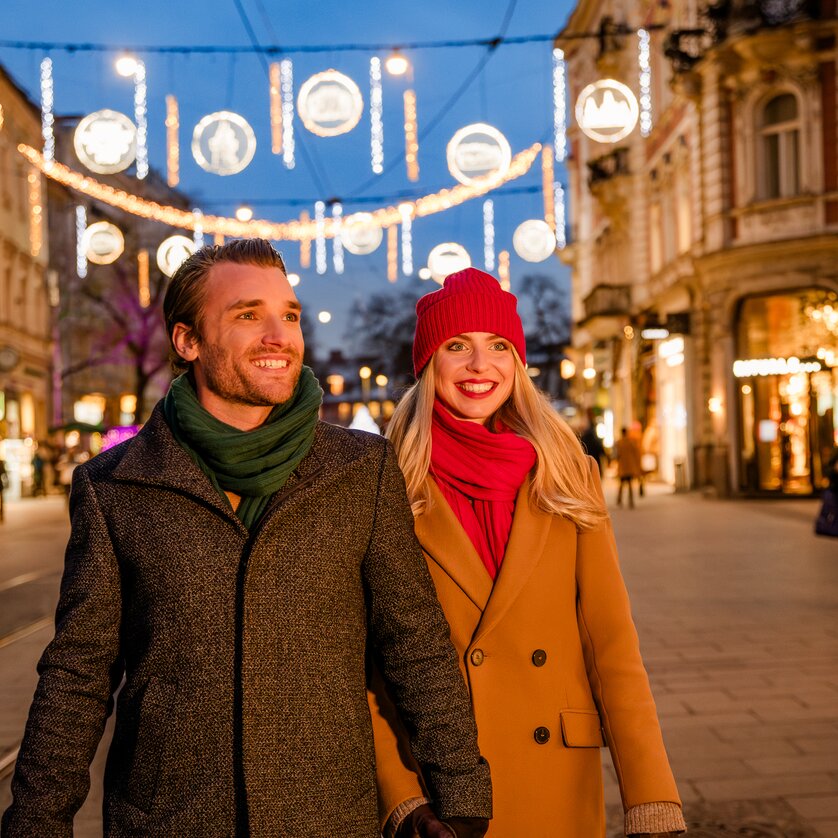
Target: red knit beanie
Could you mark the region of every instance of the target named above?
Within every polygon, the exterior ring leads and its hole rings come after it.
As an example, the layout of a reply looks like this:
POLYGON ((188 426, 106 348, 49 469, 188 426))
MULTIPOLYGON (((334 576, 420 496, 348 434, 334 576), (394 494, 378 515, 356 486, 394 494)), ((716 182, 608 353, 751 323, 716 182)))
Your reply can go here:
POLYGON ((417 319, 413 347, 414 374, 418 377, 438 347, 447 339, 468 332, 486 332, 495 334, 511 342, 523 362, 526 363, 526 349, 523 328, 517 309, 517 301, 514 295, 502 289, 498 280, 489 274, 474 268, 467 268, 446 277, 442 288, 420 298, 416 305, 417 319))

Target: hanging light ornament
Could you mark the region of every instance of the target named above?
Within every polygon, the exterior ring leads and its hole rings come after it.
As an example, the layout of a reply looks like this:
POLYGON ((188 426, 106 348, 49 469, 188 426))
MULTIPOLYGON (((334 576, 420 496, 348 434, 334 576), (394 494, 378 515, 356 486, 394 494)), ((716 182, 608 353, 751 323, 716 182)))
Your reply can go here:
MULTIPOLYGON (((300 239, 300 267, 306 269, 310 268, 311 262, 311 237, 304 237, 300 239)), ((303 210, 300 214, 299 221, 302 226, 307 227, 310 222, 310 216, 308 211, 303 210)))
POLYGON ((382 117, 383 103, 381 62, 378 57, 372 57, 370 61, 370 116, 371 138, 371 166, 373 173, 380 175, 383 171, 383 121, 382 117))
POLYGON ((272 62, 269 67, 269 94, 271 137, 271 149, 273 154, 277 155, 282 153, 283 130, 281 84, 281 74, 279 62, 272 62))
POLYGON ((453 242, 446 242, 434 247, 429 254, 427 261, 427 266, 431 273, 431 278, 441 285, 447 276, 471 266, 472 262, 468 251, 460 244, 453 242))
POLYGON ((100 221, 88 226, 83 233, 81 241, 81 247, 87 261, 99 265, 105 265, 113 263, 123 253, 125 244, 122 232, 112 223, 105 221, 100 221))
POLYGON ((326 241, 325 238, 325 203, 321 201, 315 202, 315 226, 316 230, 315 247, 315 266, 317 274, 322 275, 326 273, 327 267, 326 241))
POLYGON ((30 252, 33 257, 39 257, 43 241, 43 225, 44 221, 42 195, 41 174, 37 167, 31 166, 27 178, 29 187, 28 194, 30 213, 30 252))
POLYGON ((333 234, 332 240, 333 254, 333 266, 336 274, 343 274, 344 270, 344 255, 343 244, 341 235, 342 219, 342 206, 338 201, 332 204, 333 234))
POLYGON ((142 308, 148 308, 151 302, 150 287, 149 260, 149 254, 147 249, 140 249, 137 254, 138 268, 138 300, 142 308))
POLYGON ((516 229, 513 235, 513 246, 517 254, 523 259, 530 262, 540 262, 545 260, 554 253, 556 246, 556 239, 552 228, 544 221, 540 219, 530 219, 521 223, 516 229))
POLYGON ((565 161, 567 144, 566 137, 566 70, 563 50, 556 48, 553 52, 553 96, 554 118, 554 152, 556 161, 561 162, 565 161))
POLYGON ((510 274, 510 255, 507 250, 503 250, 498 255, 498 270, 501 288, 506 291, 509 291, 511 287, 510 274))
POLYGON ((283 163, 287 169, 293 169, 295 165, 295 145, 293 124, 294 108, 293 81, 293 65, 291 59, 283 59, 280 64, 280 82, 282 102, 282 127, 283 163))
POLYGON ((545 145, 542 150, 542 187, 544 206, 544 219, 551 228, 555 230, 556 222, 555 199, 555 185, 553 155, 553 151, 549 145, 545 145))
POLYGON ((340 235, 345 249, 356 255, 366 255, 375 251, 381 243, 383 236, 383 231, 380 225, 376 224, 372 214, 364 212, 349 215, 343 222, 340 235))
POLYGON ((175 187, 179 182, 179 109, 176 97, 170 94, 166 96, 166 118, 165 122, 166 130, 167 156, 167 184, 171 187, 175 187))
POLYGON ((193 240, 183 235, 172 235, 159 244, 156 256, 158 266, 163 274, 169 277, 173 275, 185 260, 195 252, 195 245, 193 240))
POLYGON ((54 131, 54 115, 53 111, 54 101, 53 66, 51 58, 47 57, 42 60, 40 68, 41 102, 43 149, 44 162, 50 167, 54 161, 55 146, 54 131))
POLYGON ((648 30, 642 28, 637 31, 638 40, 639 89, 640 93, 639 101, 640 107, 640 116, 639 121, 641 136, 646 137, 651 133, 652 127, 651 71, 650 54, 650 34, 648 30))
POLYGON ((199 208, 194 208, 192 211, 195 222, 193 233, 193 242, 196 250, 204 246, 203 221, 203 213, 199 208))
POLYGON ((147 141, 148 137, 147 122, 147 93, 146 70, 144 61, 138 59, 134 77, 134 98, 135 120, 137 132, 136 139, 136 174, 139 179, 144 179, 148 174, 149 169, 147 141))
POLYGON ((483 123, 474 123, 461 128, 453 136, 446 147, 446 157, 449 170, 452 176, 461 184, 468 185, 478 178, 490 175, 504 176, 509 168, 512 157, 510 145, 503 134, 493 126, 483 123))
POLYGON ((76 220, 76 267, 78 278, 85 278, 87 275, 87 260, 83 245, 83 239, 87 224, 86 219, 86 211, 84 206, 78 205, 75 210, 76 220))
POLYGON ((297 99, 297 109, 306 129, 321 137, 337 136, 351 131, 358 123, 363 113, 363 100, 360 90, 355 82, 344 74, 332 69, 314 75, 307 79, 301 87, 297 99))
POLYGON ((104 109, 87 115, 79 122, 73 134, 74 149, 80 161, 90 170, 102 174, 112 174, 126 169, 135 159, 137 131, 131 119, 120 112, 104 109))
POLYGON ((495 242, 494 211, 493 202, 490 198, 483 202, 483 224, 484 246, 484 264, 485 270, 490 272, 494 270, 495 266, 495 242))
POLYGON ((415 90, 406 90, 403 97, 404 103, 405 156, 408 179, 413 182, 418 181, 419 177, 418 150, 418 139, 416 97, 415 90))
POLYGON ((228 111, 220 111, 204 116, 195 126, 192 142, 192 153, 196 161, 205 171, 222 176, 237 174, 247 167, 252 160, 256 150, 256 136, 247 120, 239 114, 228 111))
POLYGON ((413 262, 412 235, 412 204, 406 202, 399 205, 399 210, 401 218, 401 239, 402 261, 402 272, 404 276, 412 276, 414 267, 413 262))
POLYGON ((396 225, 391 225, 387 227, 387 278, 390 283, 396 283, 398 276, 398 233, 396 225))

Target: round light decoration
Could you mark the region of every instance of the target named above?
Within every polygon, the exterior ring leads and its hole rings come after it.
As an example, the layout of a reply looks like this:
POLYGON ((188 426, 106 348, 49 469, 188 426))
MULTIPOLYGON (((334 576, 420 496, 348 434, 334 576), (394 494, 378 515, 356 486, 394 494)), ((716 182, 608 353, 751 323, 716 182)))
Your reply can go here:
POLYGON ((616 143, 631 133, 638 121, 639 113, 638 101, 631 89, 614 79, 603 79, 591 84, 584 88, 577 99, 575 111, 577 121, 581 130, 590 138, 600 143, 616 143))
POLYGON ((512 157, 510 145, 503 134, 494 127, 484 123, 475 123, 459 129, 449 141, 446 152, 448 168, 454 178, 462 184, 469 185, 477 178, 490 174, 503 176, 508 171, 512 157))
POLYGON ((211 173, 223 176, 235 174, 246 168, 253 158, 256 148, 256 137, 249 123, 241 115, 228 111, 219 111, 203 117, 194 128, 192 143, 192 153, 197 163, 205 170, 211 173))
POLYGON ((362 212, 353 214, 344 219, 341 227, 340 238, 345 249, 355 255, 365 255, 374 252, 382 242, 383 236, 383 229, 374 221, 373 214, 362 212))
POLYGON ((110 222, 102 221, 93 224, 87 227, 80 240, 80 248, 89 262, 101 265, 113 263, 124 251, 124 237, 120 230, 110 222))
POLYGON ((523 259, 529 262, 540 262, 545 260, 553 254, 556 248, 556 238, 552 229, 545 221, 538 219, 530 219, 520 224, 516 229, 513 235, 513 246, 517 254, 523 259))
POLYGON ((185 260, 196 251, 194 239, 181 235, 172 235, 164 240, 159 246, 157 252, 157 265, 166 276, 171 277, 185 260))
POLYGON ((457 243, 449 242, 435 246, 428 256, 427 265, 431 273, 431 278, 441 285, 447 276, 471 266, 471 259, 466 249, 457 243))
POLYGON ((324 137, 336 136, 351 131, 358 123, 362 115, 364 106, 362 94, 353 80, 347 76, 335 70, 329 70, 311 76, 300 88, 297 103, 298 112, 306 128, 314 134, 324 137))
POLYGON ((125 170, 134 161, 136 154, 136 127, 129 117, 119 112, 106 109, 89 114, 81 120, 75 130, 73 140, 75 152, 81 162, 91 171, 102 174, 111 174, 125 170))

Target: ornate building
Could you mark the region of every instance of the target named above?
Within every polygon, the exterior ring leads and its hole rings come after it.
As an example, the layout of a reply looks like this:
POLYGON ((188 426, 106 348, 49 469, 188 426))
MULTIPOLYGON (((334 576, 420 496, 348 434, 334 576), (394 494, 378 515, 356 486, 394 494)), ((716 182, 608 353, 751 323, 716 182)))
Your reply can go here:
POLYGON ((834 0, 725 0, 712 7, 685 0, 656 4, 582 0, 556 42, 567 58, 571 103, 590 82, 611 77, 640 93, 641 127, 614 144, 590 140, 576 123, 569 132, 571 243, 563 255, 573 269, 574 347, 585 368, 581 400, 602 410, 608 437, 620 426, 637 426, 659 475, 670 482, 713 488, 718 492, 809 494, 823 485, 824 467, 838 441, 838 113, 836 70, 838 23, 834 0), (649 74, 641 80, 639 45, 649 35, 649 74), (600 38, 572 38, 573 33, 598 31, 600 38))

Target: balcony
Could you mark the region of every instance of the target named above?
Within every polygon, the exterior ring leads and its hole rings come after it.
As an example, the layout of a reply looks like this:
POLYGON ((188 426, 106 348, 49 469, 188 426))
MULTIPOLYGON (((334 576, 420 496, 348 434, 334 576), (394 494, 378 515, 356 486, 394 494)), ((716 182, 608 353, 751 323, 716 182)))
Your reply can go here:
POLYGON ((583 328, 593 339, 606 339, 619 333, 625 324, 628 317, 631 304, 631 290, 629 285, 615 285, 603 284, 595 287, 582 302, 584 317, 576 326, 583 328))
POLYGON ((589 170, 588 183, 591 188, 617 177, 630 174, 629 161, 629 148, 620 147, 602 156, 587 162, 587 166, 589 170))

